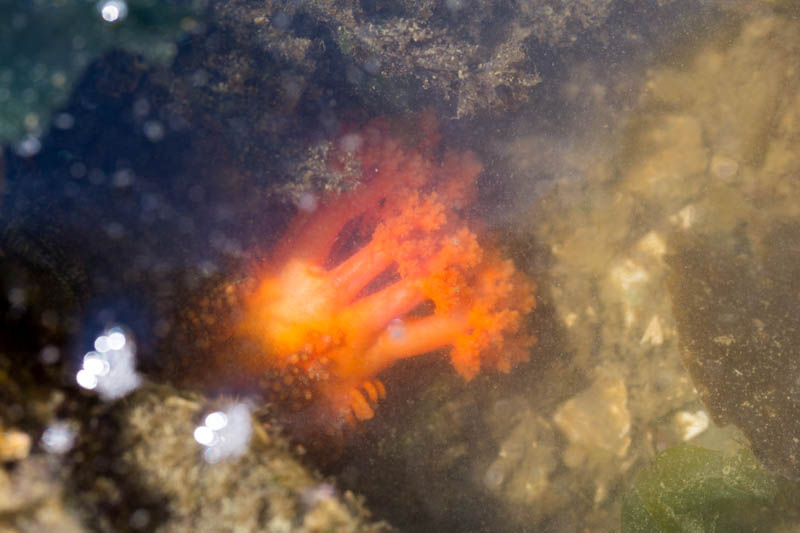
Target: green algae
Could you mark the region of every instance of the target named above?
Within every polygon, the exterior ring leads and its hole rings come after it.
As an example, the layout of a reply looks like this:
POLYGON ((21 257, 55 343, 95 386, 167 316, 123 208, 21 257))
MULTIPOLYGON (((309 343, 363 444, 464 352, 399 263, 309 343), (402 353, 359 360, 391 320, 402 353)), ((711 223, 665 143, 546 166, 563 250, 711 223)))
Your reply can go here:
POLYGON ((648 532, 711 532, 750 531, 757 527, 773 522, 779 493, 780 480, 763 468, 749 451, 743 449, 734 455, 692 446, 683 445, 671 448, 659 455, 651 466, 640 473, 623 500, 621 529, 623 533, 648 532))

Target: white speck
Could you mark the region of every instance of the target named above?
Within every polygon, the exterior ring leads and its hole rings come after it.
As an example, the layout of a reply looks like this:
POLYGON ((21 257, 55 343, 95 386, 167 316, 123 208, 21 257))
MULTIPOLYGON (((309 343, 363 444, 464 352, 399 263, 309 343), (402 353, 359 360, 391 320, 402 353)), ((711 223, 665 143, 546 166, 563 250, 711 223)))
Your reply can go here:
POLYGON ((67 423, 59 422, 51 425, 45 430, 41 438, 42 445, 47 452, 57 454, 63 454, 72 449, 75 439, 75 432, 67 423))
POLYGON ((101 0, 97 6, 103 20, 110 23, 117 22, 124 19, 127 16, 128 10, 127 4, 121 0, 101 0))

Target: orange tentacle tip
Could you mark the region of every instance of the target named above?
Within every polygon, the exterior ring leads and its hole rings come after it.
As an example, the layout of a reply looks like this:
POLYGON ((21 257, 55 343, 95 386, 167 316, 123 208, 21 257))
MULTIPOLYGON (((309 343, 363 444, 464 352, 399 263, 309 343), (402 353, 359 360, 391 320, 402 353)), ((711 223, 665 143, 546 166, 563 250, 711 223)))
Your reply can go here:
POLYGON ((309 398, 317 412, 348 423, 370 419, 387 391, 377 375, 399 360, 439 351, 450 353, 455 370, 468 381, 485 368, 507 372, 526 359, 533 338, 523 332, 524 319, 535 306, 534 284, 474 231, 462 212, 475 197, 475 182, 483 169, 474 153, 448 151, 440 158, 436 156, 440 137, 431 112, 421 115, 414 137, 398 137, 391 132, 391 122, 383 117, 347 134, 347 142, 336 142, 331 165, 361 163, 362 182, 355 190, 323 199, 313 213, 302 213, 290 230, 291 243, 280 243, 269 264, 258 267, 263 274, 249 299, 239 331, 262 346, 261 372, 281 374, 293 367, 292 374, 301 377, 281 386, 307 388, 301 393, 285 390, 283 396, 309 398), (362 238, 355 242, 347 240, 355 226, 362 238))

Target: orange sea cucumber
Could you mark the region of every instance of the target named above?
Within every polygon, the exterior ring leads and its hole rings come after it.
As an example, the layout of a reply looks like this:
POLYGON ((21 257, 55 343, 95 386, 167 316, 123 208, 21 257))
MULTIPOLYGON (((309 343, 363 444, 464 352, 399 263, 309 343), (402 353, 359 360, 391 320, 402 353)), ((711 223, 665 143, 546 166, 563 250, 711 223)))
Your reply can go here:
POLYGON ((281 377, 283 386, 302 388, 306 399, 321 407, 332 422, 363 420, 373 417, 375 405, 386 393, 377 375, 398 360, 447 349, 455 370, 468 381, 484 367, 507 372, 517 363, 527 360, 532 337, 521 333, 522 319, 535 307, 534 285, 495 249, 480 241, 460 214, 471 202, 482 167, 473 153, 448 151, 436 157, 439 139, 435 120, 429 112, 419 117, 416 143, 392 135, 388 119, 378 119, 347 135, 334 152, 331 166, 359 163, 362 182, 355 190, 324 199, 313 212, 300 212, 259 274, 257 288, 247 302, 241 331, 261 345, 266 355, 259 365, 281 377))

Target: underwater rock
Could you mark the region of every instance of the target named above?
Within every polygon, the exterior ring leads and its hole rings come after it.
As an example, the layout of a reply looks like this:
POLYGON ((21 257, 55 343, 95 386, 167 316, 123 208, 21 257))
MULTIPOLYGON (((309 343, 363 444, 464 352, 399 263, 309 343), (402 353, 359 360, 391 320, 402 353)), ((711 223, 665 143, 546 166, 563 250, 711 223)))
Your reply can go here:
POLYGON ((573 468, 579 467, 585 462, 597 464, 607 461, 612 457, 621 458, 627 454, 630 443, 630 416, 627 406, 627 390, 623 380, 611 378, 601 378, 588 389, 563 403, 556 411, 553 418, 554 422, 571 443, 564 453, 564 463, 573 468))
POLYGON ((4 430, 0 424, 0 463, 4 463, 21 460, 29 455, 31 444, 31 439, 28 434, 18 430, 12 429, 4 430))
POLYGON ((760 244, 761 253, 754 253, 751 242, 733 237, 725 239, 679 234, 672 241, 670 287, 683 356, 702 398, 719 424, 733 423, 743 431, 750 441, 755 454, 769 466, 787 477, 800 480, 800 422, 796 416, 800 405, 800 316, 796 311, 800 277, 800 226, 795 222, 775 223, 760 244))
POLYGON ((321 72, 332 69, 342 69, 338 74, 371 108, 404 112, 421 100, 431 104, 431 96, 455 118, 469 118, 487 111, 497 114, 516 108, 528 101, 535 86, 560 67, 556 51, 586 40, 609 38, 601 29, 617 7, 626 12, 637 12, 639 6, 613 0, 556 0, 467 3, 462 1, 403 0, 389 4, 370 4, 351 0, 337 2, 325 0, 298 3, 266 2, 256 5, 247 1, 212 2, 213 17, 231 30, 241 42, 252 43, 292 69, 281 76, 284 81, 283 95, 317 91, 321 72))
POLYGON ((58 463, 41 454, 36 454, 16 461, 3 460, 4 468, 0 468, 0 531, 55 531, 59 533, 79 533, 87 530, 82 524, 75 511, 66 504, 67 487, 65 487, 58 471, 58 463))
MULTIPOLYGON (((562 494, 551 486, 551 475, 558 465, 555 432, 551 424, 543 417, 527 409, 512 416, 516 422, 499 447, 496 457, 485 471, 483 482, 488 490, 496 495, 513 513, 516 506, 534 506, 539 516, 544 516, 555 507, 564 503, 562 494)), ((506 400, 502 400, 495 405, 494 410, 497 414, 503 413, 511 407, 519 407, 506 400)), ((530 521, 531 517, 527 515, 526 520, 530 521)))
POLYGON ((267 430, 249 417, 249 408, 236 408, 234 400, 209 402, 199 397, 182 394, 168 387, 146 387, 133 394, 125 404, 117 404, 96 419, 97 431, 83 434, 78 456, 105 466, 86 473, 78 462, 72 480, 77 487, 77 498, 96 530, 118 531, 130 528, 152 531, 275 531, 321 532, 326 531, 375 532, 388 530, 386 524, 370 523, 360 500, 347 490, 343 494, 331 483, 313 474, 297 460, 277 429, 267 430), (213 453, 214 439, 230 442, 235 435, 221 432, 225 422, 232 423, 238 412, 245 413, 243 420, 248 438, 237 450, 225 456, 213 453), (210 432, 211 440, 206 440, 204 433, 210 432))

